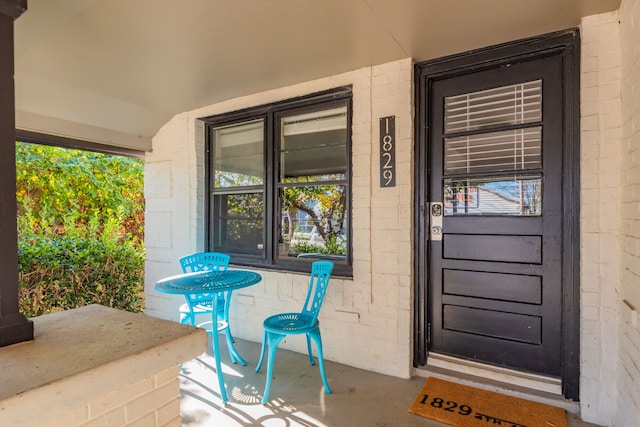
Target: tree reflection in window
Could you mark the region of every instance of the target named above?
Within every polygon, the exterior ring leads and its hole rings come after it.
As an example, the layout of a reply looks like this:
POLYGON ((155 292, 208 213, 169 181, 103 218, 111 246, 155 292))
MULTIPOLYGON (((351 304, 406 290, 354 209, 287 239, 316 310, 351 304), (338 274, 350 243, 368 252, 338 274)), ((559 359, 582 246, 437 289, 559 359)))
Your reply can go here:
POLYGON ((206 118, 208 141, 209 216, 208 249, 229 253, 233 261, 247 265, 275 265, 305 272, 312 258, 329 258, 336 262, 336 271, 351 274, 350 243, 350 142, 351 88, 345 87, 307 97, 206 118))
POLYGON ((284 188, 281 193, 281 209, 283 217, 281 232, 283 244, 280 255, 295 256, 306 254, 346 255, 347 236, 346 227, 346 191, 343 185, 311 185, 284 188))

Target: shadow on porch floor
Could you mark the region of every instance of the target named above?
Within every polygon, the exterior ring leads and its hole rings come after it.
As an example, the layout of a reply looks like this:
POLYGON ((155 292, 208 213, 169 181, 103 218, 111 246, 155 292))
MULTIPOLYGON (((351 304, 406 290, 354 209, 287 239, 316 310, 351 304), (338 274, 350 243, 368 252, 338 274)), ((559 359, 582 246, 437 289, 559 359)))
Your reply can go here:
MULTIPOLYGON (((230 402, 226 405, 222 404, 214 371, 215 367, 210 344, 206 353, 195 359, 183 364, 180 376, 182 425, 189 427, 211 426, 328 427, 376 427, 429 426, 438 427, 446 425, 409 413, 408 409, 426 379, 418 377, 408 380, 382 375, 332 362, 326 362, 327 378, 333 392, 330 396, 324 393, 317 365, 311 366, 306 355, 279 349, 276 358, 269 404, 260 405, 265 382, 266 360, 260 373, 254 371, 260 353, 260 344, 238 340, 235 347, 247 361, 247 366, 231 363, 225 345, 221 346, 223 368, 230 402)), ((588 427, 594 425, 580 421, 579 417, 569 414, 569 427, 588 427)))

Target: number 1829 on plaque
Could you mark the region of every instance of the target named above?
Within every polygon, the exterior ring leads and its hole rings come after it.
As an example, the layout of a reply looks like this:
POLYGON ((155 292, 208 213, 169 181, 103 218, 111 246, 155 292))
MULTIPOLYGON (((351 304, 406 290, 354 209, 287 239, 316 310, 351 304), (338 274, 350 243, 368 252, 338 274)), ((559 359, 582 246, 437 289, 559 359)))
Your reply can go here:
POLYGON ((394 116, 380 118, 380 187, 395 187, 395 116, 394 116))

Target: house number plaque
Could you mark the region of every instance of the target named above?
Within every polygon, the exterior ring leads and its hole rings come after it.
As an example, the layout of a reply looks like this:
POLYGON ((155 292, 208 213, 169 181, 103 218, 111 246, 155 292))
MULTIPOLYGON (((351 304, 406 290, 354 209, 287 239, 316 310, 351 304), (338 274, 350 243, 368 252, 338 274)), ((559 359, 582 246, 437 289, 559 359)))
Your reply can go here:
POLYGON ((395 187, 395 116, 394 116, 380 118, 380 187, 395 187))

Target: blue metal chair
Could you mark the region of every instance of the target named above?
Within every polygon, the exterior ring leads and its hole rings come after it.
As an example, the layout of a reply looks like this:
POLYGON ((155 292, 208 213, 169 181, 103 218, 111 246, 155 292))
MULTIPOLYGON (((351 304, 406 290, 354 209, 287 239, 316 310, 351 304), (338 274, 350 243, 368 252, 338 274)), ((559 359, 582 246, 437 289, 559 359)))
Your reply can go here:
POLYGON ((260 371, 265 356, 267 344, 269 349, 268 366, 265 389, 262 400, 262 405, 267 403, 272 379, 273 365, 278 344, 288 335, 297 334, 306 334, 308 353, 311 365, 315 365, 311 345, 311 339, 315 342, 318 354, 319 367, 322 380, 326 393, 330 395, 331 391, 326 379, 323 356, 321 336, 318 319, 318 315, 322 305, 333 267, 333 263, 329 261, 314 261, 312 266, 309 289, 304 306, 300 313, 284 313, 271 316, 266 319, 263 324, 265 332, 259 361, 255 372, 260 371))
MULTIPOLYGON (((190 254, 179 259, 183 272, 214 271, 226 271, 231 257, 225 253, 209 252, 190 254)), ((180 323, 197 326, 196 319, 196 315, 213 315, 213 302, 214 294, 185 294, 186 303, 180 307, 180 323)), ((218 294, 217 313, 217 319, 218 325, 212 325, 210 332, 224 330, 227 341, 230 350, 230 354, 233 364, 237 361, 230 343, 234 342, 229 326, 229 311, 231 291, 218 294)), ((247 364, 242 359, 243 364, 247 364)))

